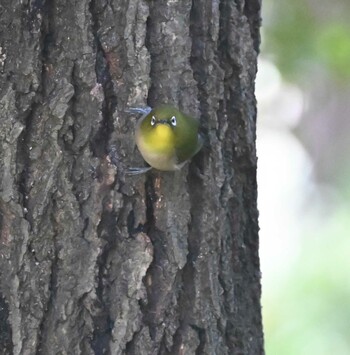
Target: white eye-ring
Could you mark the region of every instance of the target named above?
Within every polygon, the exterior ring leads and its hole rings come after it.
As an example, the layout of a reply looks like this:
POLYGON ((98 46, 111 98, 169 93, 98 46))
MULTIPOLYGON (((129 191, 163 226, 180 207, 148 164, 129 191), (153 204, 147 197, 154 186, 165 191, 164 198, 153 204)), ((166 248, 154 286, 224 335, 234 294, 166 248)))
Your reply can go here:
POLYGON ((151 121, 151 125, 154 126, 156 122, 156 120, 155 116, 152 116, 151 121))
POLYGON ((176 117, 174 116, 171 117, 171 122, 172 126, 176 126, 177 122, 176 117))

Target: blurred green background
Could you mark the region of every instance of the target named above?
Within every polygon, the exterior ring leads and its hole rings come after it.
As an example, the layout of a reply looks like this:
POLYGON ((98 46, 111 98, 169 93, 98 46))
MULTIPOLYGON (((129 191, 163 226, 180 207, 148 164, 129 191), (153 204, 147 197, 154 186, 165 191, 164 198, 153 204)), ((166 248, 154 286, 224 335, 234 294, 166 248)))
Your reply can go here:
POLYGON ((258 102, 258 169, 261 259, 263 294, 262 300, 266 355, 300 355, 342 355, 350 355, 350 142, 350 0, 329 1, 321 0, 263 0, 263 12, 262 43, 256 91, 258 102))

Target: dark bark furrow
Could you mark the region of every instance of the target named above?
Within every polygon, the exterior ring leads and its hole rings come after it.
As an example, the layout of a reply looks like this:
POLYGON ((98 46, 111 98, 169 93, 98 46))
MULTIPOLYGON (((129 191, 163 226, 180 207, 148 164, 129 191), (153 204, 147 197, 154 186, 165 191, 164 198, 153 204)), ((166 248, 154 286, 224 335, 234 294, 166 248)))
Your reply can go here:
POLYGON ((9 322, 9 309, 8 304, 4 298, 0 294, 0 350, 1 348, 0 354, 3 355, 8 355, 13 354, 12 331, 11 326, 9 322))

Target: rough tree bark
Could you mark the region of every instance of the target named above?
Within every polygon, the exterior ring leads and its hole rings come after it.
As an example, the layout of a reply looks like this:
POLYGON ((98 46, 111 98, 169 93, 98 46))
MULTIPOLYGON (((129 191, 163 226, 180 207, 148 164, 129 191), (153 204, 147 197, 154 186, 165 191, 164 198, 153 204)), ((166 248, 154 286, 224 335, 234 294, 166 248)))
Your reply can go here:
POLYGON ((2 0, 0 6, 0 78, 1 82, 0 171, 0 353, 6 354, 263 354, 263 342, 260 305, 260 275, 259 271, 255 134, 256 111, 254 88, 259 42, 260 0, 182 0, 178 1, 114 0, 35 0, 25 1, 2 0), (206 146, 181 172, 169 173, 152 172, 144 176, 125 176, 125 167, 144 164, 132 140, 136 119, 126 112, 127 107, 153 105, 170 102, 200 119, 206 146))

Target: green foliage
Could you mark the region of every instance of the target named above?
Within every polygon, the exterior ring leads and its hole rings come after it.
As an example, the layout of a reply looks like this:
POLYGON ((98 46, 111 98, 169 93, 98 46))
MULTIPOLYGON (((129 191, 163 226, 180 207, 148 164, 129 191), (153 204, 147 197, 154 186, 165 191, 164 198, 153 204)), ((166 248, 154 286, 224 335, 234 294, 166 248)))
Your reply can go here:
POLYGON ((350 28, 347 24, 337 23, 332 23, 325 27, 321 32, 316 41, 316 53, 327 67, 338 77, 340 78, 345 76, 345 80, 350 78, 350 28))
MULTIPOLYGON (((299 229, 303 234, 302 240, 296 239, 294 244, 301 249, 298 258, 290 265, 276 265, 279 274, 273 278, 273 283, 263 281, 263 317, 267 355, 281 354, 286 355, 326 355, 330 354, 343 355, 350 354, 350 283, 349 279, 350 261, 350 240, 349 236, 350 224, 350 207, 348 203, 350 196, 350 169, 347 163, 347 151, 342 148, 341 139, 349 140, 345 129, 345 134, 333 143, 339 147, 331 158, 323 156, 319 159, 340 160, 341 172, 330 168, 334 175, 333 184, 340 185, 339 201, 332 200, 333 206, 326 206, 327 213, 314 219, 306 212, 325 208, 316 202, 309 206, 299 221, 299 229), (312 228, 307 226, 312 220, 312 228)), ((263 4, 263 42, 262 51, 264 56, 271 59, 277 66, 284 78, 303 88, 308 97, 312 86, 329 84, 326 99, 338 103, 336 99, 339 93, 347 92, 350 78, 350 24, 349 20, 350 4, 349 0, 339 0, 335 3, 324 0, 265 0, 263 4)), ((312 126, 302 126, 317 135, 320 124, 315 120, 311 120, 312 126)), ((321 108, 326 103, 314 96, 315 101, 321 108)), ((347 107, 336 105, 341 114, 347 111, 347 107)), ((284 182, 287 190, 289 182, 284 182)), ((327 140, 320 144, 329 144, 327 140)), ((329 191, 336 191, 333 186, 329 191)), ((299 191, 302 196, 306 191, 299 191)))
MULTIPOLYGON (((318 6, 314 4, 310 5, 311 1, 301 0, 292 1, 282 0, 272 3, 267 0, 267 4, 264 16, 263 29, 266 40, 262 47, 268 52, 274 54, 274 60, 284 76, 288 79, 292 81, 305 79, 309 72, 320 66, 337 79, 350 79, 350 28, 347 21, 337 17, 336 15, 323 16, 316 10, 325 5, 320 2, 318 6)), ((330 3, 329 7, 333 6, 336 7, 336 3, 330 3)), ((327 12, 328 8, 324 11, 327 12)))

